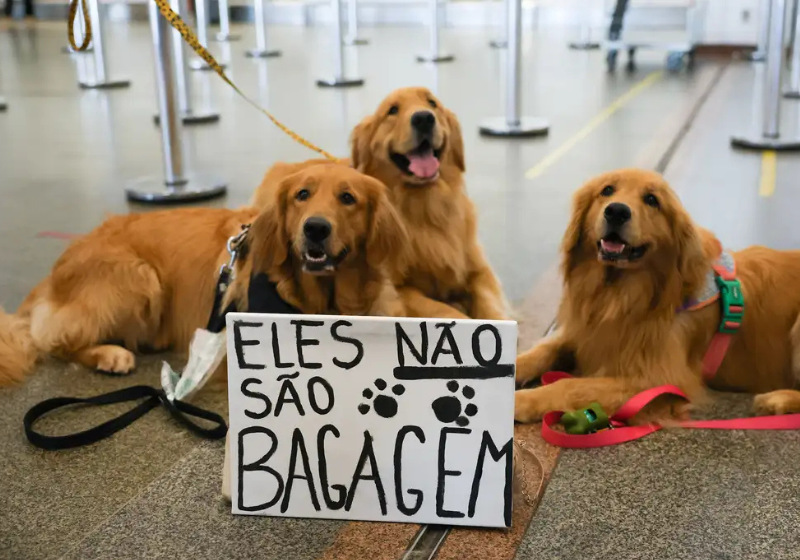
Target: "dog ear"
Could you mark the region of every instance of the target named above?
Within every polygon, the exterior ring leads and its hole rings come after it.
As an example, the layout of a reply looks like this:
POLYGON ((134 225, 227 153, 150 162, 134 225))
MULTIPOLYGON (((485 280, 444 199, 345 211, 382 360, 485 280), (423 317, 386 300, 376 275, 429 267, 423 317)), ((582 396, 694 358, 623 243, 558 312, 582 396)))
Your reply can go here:
POLYGON ((561 243, 562 263, 562 273, 565 279, 574 266, 583 240, 583 233, 585 220, 594 197, 594 185, 590 184, 583 187, 574 194, 572 201, 572 208, 571 217, 561 243))
POLYGON ((453 158, 455 164, 463 173, 465 170, 465 162, 463 138, 460 125, 458 120, 454 113, 448 109, 444 109, 449 130, 450 130, 449 140, 450 146, 449 151, 453 158))
POLYGON ((362 120, 353 130, 350 137, 352 166, 358 170, 362 170, 368 167, 371 162, 371 153, 370 144, 374 131, 376 120, 373 114, 362 120))
POLYGON ((248 235, 249 243, 248 248, 251 255, 253 273, 267 273, 274 268, 282 265, 288 259, 288 243, 285 224, 288 191, 296 180, 294 175, 284 179, 275 187, 273 195, 265 204, 263 209, 251 226, 248 235))
POLYGON ((371 200, 371 213, 366 245, 366 256, 368 264, 374 268, 380 267, 388 258, 392 258, 398 267, 403 268, 408 240, 408 234, 403 222, 393 204, 388 197, 388 187, 376 180, 370 178, 370 181, 376 183, 371 200))
POLYGON ((718 240, 709 232, 695 225, 690 216, 683 209, 679 209, 674 219, 674 232, 677 243, 677 267, 682 280, 684 296, 689 296, 695 293, 701 286, 705 279, 709 264, 709 260, 719 252, 720 248, 718 240))

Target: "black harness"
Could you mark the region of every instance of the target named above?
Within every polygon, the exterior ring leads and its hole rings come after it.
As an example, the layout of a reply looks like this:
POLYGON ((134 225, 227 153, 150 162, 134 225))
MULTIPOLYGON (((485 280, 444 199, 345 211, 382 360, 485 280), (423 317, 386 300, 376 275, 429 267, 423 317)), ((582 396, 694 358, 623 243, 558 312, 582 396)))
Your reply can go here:
MULTIPOLYGON (((169 399, 163 389, 145 385, 139 385, 87 398, 59 397, 46 400, 35 405, 24 416, 23 423, 26 436, 32 445, 47 450, 55 450, 79 447, 98 442, 125 428, 154 408, 163 405, 174 419, 198 436, 209 439, 222 439, 227 433, 226 421, 218 414, 175 399, 169 399), (104 423, 84 431, 62 436, 48 436, 34 430, 34 423, 43 416, 58 409, 77 405, 92 406, 101 406, 143 400, 129 411, 104 423), (213 427, 205 427, 195 422, 192 418, 205 420, 212 423, 213 427)), ((248 289, 248 312, 293 314, 301 312, 280 298, 276 284, 270 281, 266 274, 258 274, 251 277, 248 289)), ((215 297, 206 329, 217 334, 225 328, 225 314, 236 310, 233 304, 220 312, 225 293, 231 281, 236 248, 232 249, 229 241, 229 250, 232 256, 230 264, 222 268, 215 290, 215 297)))

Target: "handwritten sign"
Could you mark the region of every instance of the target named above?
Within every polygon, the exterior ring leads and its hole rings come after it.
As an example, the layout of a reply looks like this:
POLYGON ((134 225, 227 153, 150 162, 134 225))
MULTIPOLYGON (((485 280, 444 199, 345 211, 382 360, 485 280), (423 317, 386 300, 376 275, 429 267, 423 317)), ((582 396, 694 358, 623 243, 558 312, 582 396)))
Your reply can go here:
POLYGON ((503 527, 510 527, 512 500, 514 377, 517 329, 515 322, 497 322, 230 313, 227 317, 230 415, 230 444, 232 511, 238 514, 503 527))

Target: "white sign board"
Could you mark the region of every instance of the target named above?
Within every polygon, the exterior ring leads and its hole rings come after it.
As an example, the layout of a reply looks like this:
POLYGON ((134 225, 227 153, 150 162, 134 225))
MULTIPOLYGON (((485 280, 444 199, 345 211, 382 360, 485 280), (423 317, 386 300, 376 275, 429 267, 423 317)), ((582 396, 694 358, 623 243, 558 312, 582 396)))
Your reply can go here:
POLYGON ((232 513, 276 516, 510 527, 512 502, 514 378, 517 326, 514 322, 459 321, 358 317, 229 313, 227 317, 229 379, 232 513))

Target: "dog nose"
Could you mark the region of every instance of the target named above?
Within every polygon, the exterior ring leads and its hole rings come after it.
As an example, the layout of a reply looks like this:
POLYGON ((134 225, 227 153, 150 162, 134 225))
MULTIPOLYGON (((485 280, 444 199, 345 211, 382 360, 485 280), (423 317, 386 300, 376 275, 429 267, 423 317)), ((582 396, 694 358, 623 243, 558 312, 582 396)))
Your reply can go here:
POLYGON ((412 127, 421 133, 428 133, 432 131, 436 121, 435 115, 429 111, 419 111, 412 114, 411 121, 412 127))
POLYGON ((611 203, 604 209, 604 216, 607 222, 611 225, 618 226, 622 225, 631 219, 632 216, 630 207, 622 203, 611 203))
POLYGON ((324 218, 312 217, 306 220, 303 227, 304 235, 311 241, 321 243, 330 236, 332 229, 330 222, 324 218))

